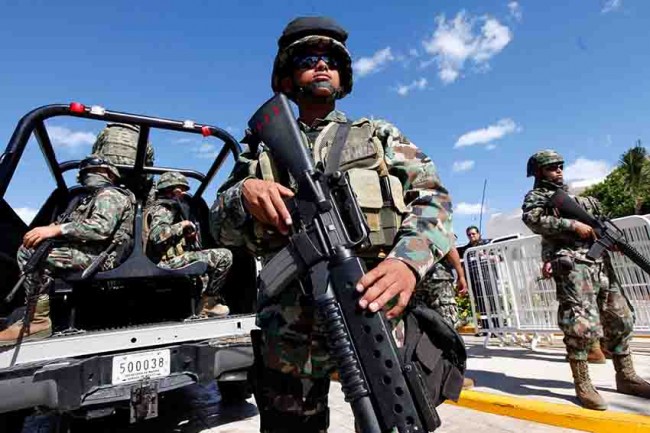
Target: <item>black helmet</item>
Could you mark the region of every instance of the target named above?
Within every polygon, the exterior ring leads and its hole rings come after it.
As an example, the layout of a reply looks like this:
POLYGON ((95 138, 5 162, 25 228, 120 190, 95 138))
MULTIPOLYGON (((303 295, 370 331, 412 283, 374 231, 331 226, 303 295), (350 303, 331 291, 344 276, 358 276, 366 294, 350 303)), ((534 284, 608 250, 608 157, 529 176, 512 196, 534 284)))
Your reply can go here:
POLYGON ((338 69, 341 80, 341 88, 336 97, 342 98, 352 91, 353 82, 352 75, 352 62, 350 54, 345 45, 348 35, 346 31, 332 19, 327 17, 300 17, 293 20, 287 25, 278 41, 278 50, 274 63, 272 75, 272 88, 274 92, 280 92, 280 80, 287 76, 291 71, 293 57, 301 51, 309 47, 318 47, 335 55, 339 64, 338 69))

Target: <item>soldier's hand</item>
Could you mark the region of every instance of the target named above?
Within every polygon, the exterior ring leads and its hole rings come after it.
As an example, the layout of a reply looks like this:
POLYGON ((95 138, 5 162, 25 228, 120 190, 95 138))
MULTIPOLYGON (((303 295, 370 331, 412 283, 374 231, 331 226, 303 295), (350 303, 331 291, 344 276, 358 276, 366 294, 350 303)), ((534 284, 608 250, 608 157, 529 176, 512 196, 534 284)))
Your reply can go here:
POLYGON ((401 261, 396 259, 386 259, 373 269, 364 275, 357 284, 356 289, 361 292, 365 292, 359 302, 360 307, 374 312, 379 310, 396 296, 398 296, 397 304, 386 313, 386 318, 391 319, 400 315, 408 304, 409 300, 413 294, 417 281, 414 273, 408 265, 401 261))
POLYGON ((262 223, 276 228, 279 232, 286 235, 289 231, 289 227, 292 223, 290 214, 284 202, 284 198, 290 198, 295 195, 291 190, 275 182, 256 179, 247 179, 242 186, 242 196, 244 204, 253 217, 262 223))
POLYGON ((468 295, 468 287, 467 282, 464 276, 463 276, 458 279, 457 284, 458 295, 462 297, 464 297, 468 295))
POLYGON ((47 226, 37 227, 29 231, 24 235, 23 240, 23 245, 27 248, 34 248, 38 246, 41 242, 47 239, 57 237, 61 235, 61 230, 60 225, 49 225, 47 226))
POLYGON ((578 221, 574 221, 573 229, 577 233, 580 238, 584 239, 588 239, 595 238, 595 233, 592 228, 592 227, 588 225, 578 221))
POLYGON ((542 276, 547 279, 552 277, 553 275, 552 265, 550 262, 546 262, 543 264, 542 271, 542 276))

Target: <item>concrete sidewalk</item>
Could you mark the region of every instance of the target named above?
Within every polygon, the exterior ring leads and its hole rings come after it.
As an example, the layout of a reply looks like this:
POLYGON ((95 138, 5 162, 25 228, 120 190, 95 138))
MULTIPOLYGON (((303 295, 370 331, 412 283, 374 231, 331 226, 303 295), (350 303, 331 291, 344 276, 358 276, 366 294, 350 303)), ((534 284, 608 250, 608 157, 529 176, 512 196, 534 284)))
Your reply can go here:
MULTIPOLYGON (((483 337, 463 336, 468 348, 467 376, 476 380, 476 387, 472 390, 503 395, 509 395, 579 407, 574 390, 570 367, 565 358, 566 353, 560 337, 551 346, 541 346, 535 351, 519 346, 510 346, 498 347, 498 339, 491 339, 488 348, 483 348, 483 337)), ((590 364, 590 374, 593 382, 603 397, 609 404, 609 410, 642 415, 650 415, 650 400, 616 393, 615 373, 612 361, 608 359, 606 364, 590 364)), ((634 362, 637 373, 646 380, 650 380, 650 339, 638 339, 633 342, 634 362)))
MULTIPOLYGON (((471 390, 462 392, 458 405, 463 407, 561 427, 566 427, 596 433, 624 432, 629 433, 650 432, 650 400, 616 393, 615 373, 611 359, 605 364, 590 364, 590 374, 593 382, 609 405, 608 411, 594 411, 581 408, 576 397, 569 364, 565 359, 565 350, 560 338, 555 339, 553 343, 537 347, 535 351, 518 345, 499 345, 499 339, 491 339, 487 348, 483 344, 484 338, 464 336, 468 351, 468 370, 466 375, 476 381, 476 386, 471 390)), ((646 380, 650 379, 650 340, 639 338, 633 342, 634 362, 638 374, 646 380)))

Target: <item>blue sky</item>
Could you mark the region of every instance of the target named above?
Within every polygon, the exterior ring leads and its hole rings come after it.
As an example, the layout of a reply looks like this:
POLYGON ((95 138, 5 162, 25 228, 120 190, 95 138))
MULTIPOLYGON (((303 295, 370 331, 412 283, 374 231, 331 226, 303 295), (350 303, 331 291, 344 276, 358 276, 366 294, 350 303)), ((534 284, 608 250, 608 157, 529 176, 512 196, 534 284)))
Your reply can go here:
MULTIPOLYGON (((323 1, 187 2, 158 1, 64 2, 29 1, 5 3, 0 18, 0 93, 0 138, 7 142, 19 117, 34 107, 50 103, 77 101, 105 106, 109 109, 196 121, 221 126, 239 137, 250 114, 271 94, 269 78, 278 37, 286 23, 297 15, 327 14, 338 20, 350 32, 349 46, 355 61, 355 91, 338 105, 352 117, 371 116, 391 120, 435 161, 443 181, 453 195, 455 208, 454 225, 462 241, 467 224, 478 224, 483 180, 487 179, 486 206, 483 217, 483 229, 493 236, 516 230, 517 210, 532 181, 524 176, 527 157, 538 149, 554 147, 566 157, 565 175, 575 185, 584 185, 603 177, 616 163, 620 154, 637 140, 650 141, 650 59, 647 55, 650 3, 641 0, 541 1, 323 1)), ((26 216, 42 203, 50 179, 34 147, 28 153, 6 198, 26 216)), ((214 151, 212 143, 172 136, 154 137, 158 164, 207 168, 214 151)), ((49 123, 57 138, 57 157, 74 160, 85 155, 102 124, 59 119, 49 123)))

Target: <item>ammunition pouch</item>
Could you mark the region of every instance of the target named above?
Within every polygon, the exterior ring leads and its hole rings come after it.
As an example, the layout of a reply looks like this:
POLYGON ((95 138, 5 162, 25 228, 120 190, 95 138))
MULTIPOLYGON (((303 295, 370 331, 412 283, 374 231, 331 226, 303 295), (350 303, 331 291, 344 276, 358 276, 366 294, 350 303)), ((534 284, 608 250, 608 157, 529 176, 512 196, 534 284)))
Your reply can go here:
POLYGON ((456 331, 434 310, 421 306, 415 306, 403 318, 405 326, 405 336, 404 345, 401 349, 402 359, 404 372, 419 413, 422 417, 427 431, 432 431, 440 426, 440 419, 435 408, 447 399, 457 401, 461 393, 466 365, 466 353, 464 343, 456 331))
POLYGON ((550 261, 553 274, 557 276, 567 276, 573 270, 575 266, 573 257, 568 256, 560 256, 550 261))

